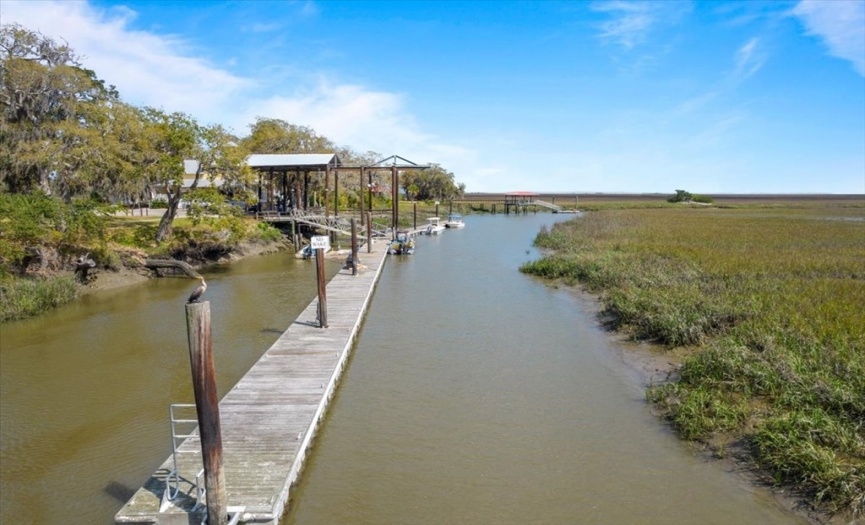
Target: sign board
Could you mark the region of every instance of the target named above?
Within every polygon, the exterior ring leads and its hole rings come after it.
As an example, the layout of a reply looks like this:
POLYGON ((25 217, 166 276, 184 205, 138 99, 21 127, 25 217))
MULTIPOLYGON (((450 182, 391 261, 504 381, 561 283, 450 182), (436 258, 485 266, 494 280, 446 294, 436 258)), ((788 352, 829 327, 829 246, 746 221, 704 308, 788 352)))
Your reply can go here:
POLYGON ((323 249, 327 250, 330 246, 329 241, 329 236, 312 236, 310 240, 310 245, 311 249, 323 249))

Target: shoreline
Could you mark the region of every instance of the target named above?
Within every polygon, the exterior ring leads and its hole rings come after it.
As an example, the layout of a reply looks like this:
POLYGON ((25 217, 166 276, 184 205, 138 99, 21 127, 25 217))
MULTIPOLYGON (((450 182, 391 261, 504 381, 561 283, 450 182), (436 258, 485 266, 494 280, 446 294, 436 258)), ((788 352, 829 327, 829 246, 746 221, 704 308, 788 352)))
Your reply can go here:
POLYGON ((579 285, 570 286, 561 282, 555 283, 547 281, 548 286, 560 287, 575 298, 586 315, 593 316, 598 326, 619 349, 618 356, 631 386, 642 395, 649 411, 660 423, 668 426, 679 441, 687 443, 692 452, 704 461, 715 463, 719 468, 736 477, 743 485, 767 490, 781 507, 814 525, 860 525, 865 521, 846 514, 833 514, 812 506, 803 495, 797 494, 791 489, 774 485, 771 475, 752 461, 743 442, 737 439, 730 442, 718 443, 685 440, 680 437, 672 426, 645 398, 645 392, 650 385, 674 380, 677 370, 689 351, 681 348, 669 349, 659 344, 643 341, 635 341, 625 332, 613 329, 605 324, 602 311, 603 306, 600 296, 589 292, 579 285), (724 453, 719 453, 719 444, 724 453))
MULTIPOLYGON (((122 264, 119 270, 101 269, 95 274, 96 278, 90 283, 78 285, 78 296, 81 297, 102 291, 109 290, 140 283, 153 279, 158 278, 153 271, 143 267, 143 257, 138 265, 122 264)), ((264 242, 241 242, 228 256, 203 263, 190 263, 197 271, 217 264, 231 263, 250 257, 278 252, 289 248, 289 243, 283 240, 278 241, 264 242)))

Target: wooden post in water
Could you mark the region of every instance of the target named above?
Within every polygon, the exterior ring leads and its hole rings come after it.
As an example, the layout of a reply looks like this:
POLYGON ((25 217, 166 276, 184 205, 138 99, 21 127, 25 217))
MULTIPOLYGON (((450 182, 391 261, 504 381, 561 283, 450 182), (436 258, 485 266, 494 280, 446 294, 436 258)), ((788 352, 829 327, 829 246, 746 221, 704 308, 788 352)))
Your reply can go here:
POLYGON ((318 285, 318 306, 319 328, 328 328, 327 317, 326 290, 324 255, 324 249, 319 247, 316 251, 317 287, 318 285))
POLYGON ((435 201, 435 216, 438 217, 439 217, 439 207, 440 201, 435 201))
POLYGON ((417 229, 417 201, 413 202, 413 229, 417 229))
POLYGON ((209 525, 226 525, 228 521, 226 484, 223 468, 221 431, 212 346, 209 302, 186 304, 186 312, 189 350, 194 394, 199 428, 205 479, 207 516, 209 525))
POLYGON ((358 255, 358 248, 357 243, 358 243, 356 227, 356 221, 353 217, 350 219, 351 225, 351 244, 352 266, 352 274, 353 276, 357 275, 358 255))
POLYGON ((372 229, 371 214, 367 213, 366 227, 367 237, 367 253, 372 253, 372 229))

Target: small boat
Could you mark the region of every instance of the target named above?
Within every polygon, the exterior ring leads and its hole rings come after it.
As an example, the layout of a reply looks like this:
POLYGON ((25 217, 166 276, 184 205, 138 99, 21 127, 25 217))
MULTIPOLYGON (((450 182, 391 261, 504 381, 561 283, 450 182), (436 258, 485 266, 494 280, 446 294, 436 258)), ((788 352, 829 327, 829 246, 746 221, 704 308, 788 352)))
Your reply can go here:
POLYGON ((456 229, 465 227, 465 223, 462 216, 459 214, 451 213, 453 214, 449 214, 447 221, 445 223, 445 228, 454 228, 456 229))
POLYGON ((445 230, 445 226, 440 223, 440 217, 428 217, 429 224, 426 230, 426 235, 436 235, 445 230))
POLYGON ((396 239, 391 242, 388 250, 391 255, 409 255, 414 253, 415 249, 415 244, 413 239, 409 236, 407 232, 398 232, 396 239))
POLYGON ((306 245, 294 255, 299 259, 309 259, 313 257, 315 253, 313 249, 312 249, 310 245, 306 245))

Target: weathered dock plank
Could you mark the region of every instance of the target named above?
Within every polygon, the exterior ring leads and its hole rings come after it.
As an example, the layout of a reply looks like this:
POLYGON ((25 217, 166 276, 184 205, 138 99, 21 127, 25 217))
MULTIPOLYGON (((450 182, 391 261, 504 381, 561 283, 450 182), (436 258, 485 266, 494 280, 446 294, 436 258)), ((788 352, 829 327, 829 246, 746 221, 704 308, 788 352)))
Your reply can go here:
MULTIPOLYGON (((353 277, 350 270, 341 270, 327 285, 328 329, 317 328, 317 299, 313 300, 299 316, 236 385, 224 395, 219 405, 222 431, 223 457, 229 512, 239 513, 242 522, 276 524, 288 500, 290 490, 302 467, 306 453, 345 365, 386 258, 387 243, 380 241, 373 244, 373 253, 360 253, 361 271, 353 277)), ((204 514, 201 508, 193 511, 196 501, 195 477, 202 467, 200 441, 194 437, 186 440, 178 448, 177 461, 180 478, 180 495, 168 505, 163 505, 166 477, 175 464, 171 455, 115 516, 115 523, 157 524, 198 523, 204 514)))

